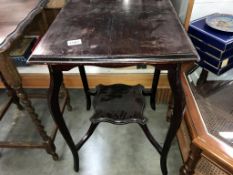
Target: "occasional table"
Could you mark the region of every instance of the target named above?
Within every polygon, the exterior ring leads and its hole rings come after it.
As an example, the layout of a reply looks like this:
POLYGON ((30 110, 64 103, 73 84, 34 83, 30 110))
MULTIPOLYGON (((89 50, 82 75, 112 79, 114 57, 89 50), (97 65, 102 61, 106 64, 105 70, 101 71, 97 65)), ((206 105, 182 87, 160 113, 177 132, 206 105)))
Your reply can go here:
MULTIPOLYGON (((1 4, 0 9, 0 76, 2 81, 7 89, 9 94, 11 98, 0 115, 0 119, 2 119, 5 113, 11 102, 15 103, 20 110, 24 109, 29 115, 32 120, 34 125, 42 140, 36 142, 22 141, 4 141, 6 140, 0 142, 0 147, 7 148, 42 148, 46 150, 50 154, 51 154, 54 160, 58 160, 58 156, 56 153, 56 149, 54 143, 55 136, 57 131, 57 127, 55 126, 50 136, 45 129, 28 96, 28 95, 23 88, 21 78, 18 72, 16 67, 9 56, 9 52, 13 44, 23 35, 26 28, 33 20, 43 9, 49 0, 0 0, 1 4)), ((66 102, 64 100, 62 110, 63 111, 66 102)))
POLYGON ((121 67, 142 64, 154 65, 159 70, 168 70, 168 77, 174 99, 174 113, 170 125, 161 153, 161 168, 164 175, 167 173, 166 159, 173 139, 181 123, 183 107, 183 93, 180 81, 180 67, 181 63, 194 61, 198 59, 196 52, 179 20, 169 0, 156 1, 152 0, 144 1, 136 0, 122 1, 112 0, 108 1, 104 0, 96 0, 90 1, 81 0, 77 1, 69 1, 59 14, 29 59, 29 63, 34 64, 48 64, 50 69, 50 75, 51 79, 50 83, 49 104, 51 113, 70 149, 73 155, 75 172, 79 170, 79 159, 76 147, 64 120, 58 104, 58 94, 63 78, 62 71, 67 71, 77 66, 81 67, 86 65, 90 65, 108 67, 121 67))

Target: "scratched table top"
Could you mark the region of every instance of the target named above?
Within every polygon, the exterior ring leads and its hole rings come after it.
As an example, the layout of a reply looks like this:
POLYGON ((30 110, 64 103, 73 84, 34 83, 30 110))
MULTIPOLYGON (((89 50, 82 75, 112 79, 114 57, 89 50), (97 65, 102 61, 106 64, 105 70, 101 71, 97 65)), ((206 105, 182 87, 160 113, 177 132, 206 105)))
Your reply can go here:
POLYGON ((70 0, 58 15, 53 23, 33 53, 29 60, 30 63, 67 64, 74 63, 80 64, 116 62, 129 63, 134 62, 151 64, 172 62, 175 63, 179 62, 197 60, 198 57, 178 18, 174 9, 169 0, 79 0, 70 0))

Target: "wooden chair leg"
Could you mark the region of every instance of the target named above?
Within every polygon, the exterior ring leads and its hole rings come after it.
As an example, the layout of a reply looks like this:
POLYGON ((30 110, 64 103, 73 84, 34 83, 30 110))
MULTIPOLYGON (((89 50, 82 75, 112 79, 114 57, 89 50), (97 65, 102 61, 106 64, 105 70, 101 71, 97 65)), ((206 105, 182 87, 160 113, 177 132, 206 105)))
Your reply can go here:
POLYGON ((97 127, 99 123, 91 123, 91 124, 88 130, 84 136, 82 138, 76 145, 76 149, 79 150, 80 150, 83 145, 90 137, 93 133, 97 127))
POLYGON ((154 138, 151 133, 146 124, 145 125, 141 124, 138 125, 142 128, 142 129, 144 133, 150 142, 154 147, 161 155, 162 152, 162 148, 159 144, 154 138))

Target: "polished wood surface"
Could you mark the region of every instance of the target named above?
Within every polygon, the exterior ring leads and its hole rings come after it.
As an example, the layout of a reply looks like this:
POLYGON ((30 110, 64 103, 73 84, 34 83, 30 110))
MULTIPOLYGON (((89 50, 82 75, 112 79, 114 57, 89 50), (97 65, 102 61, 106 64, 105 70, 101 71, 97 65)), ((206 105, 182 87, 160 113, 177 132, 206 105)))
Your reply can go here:
MULTIPOLYGON (((185 115, 185 121, 190 132, 192 140, 192 144, 194 144, 196 148, 200 149, 203 155, 220 167, 224 171, 229 174, 233 174, 233 149, 231 140, 224 140, 224 138, 219 138, 221 137, 220 133, 225 131, 226 132, 232 132, 232 127, 228 127, 232 125, 232 104, 228 100, 232 101, 233 87, 232 84, 225 87, 222 92, 215 93, 213 97, 209 96, 204 98, 199 95, 197 97, 197 91, 193 89, 192 85, 190 85, 185 73, 182 73, 182 83, 187 103, 185 115), (218 121, 213 121, 216 117, 218 114, 218 121), (221 125, 226 125, 225 130, 221 125)), ((186 163, 190 161, 189 158, 186 163)))
MULTIPOLYGON (((168 175, 167 166, 167 157, 173 140, 180 125, 182 119, 183 103, 183 94, 180 81, 180 63, 197 60, 198 57, 194 49, 169 0, 158 1, 150 0, 146 1, 140 0, 119 1, 115 0, 101 0, 87 1, 81 0, 79 1, 69 1, 59 14, 56 19, 35 50, 29 60, 29 63, 48 64, 50 73, 49 107, 54 120, 58 126, 73 155, 74 161, 74 170, 79 172, 79 157, 74 142, 60 110, 58 102, 58 97, 60 86, 63 80, 63 71, 67 71, 77 66, 80 68, 92 64, 98 66, 119 68, 125 66, 137 65, 138 63, 151 64, 155 64, 155 69, 159 72, 162 70, 168 70, 168 78, 174 99, 174 111, 164 143, 159 152, 161 153, 160 162, 163 175, 168 175)), ((82 71, 83 86, 89 91, 88 85, 84 71, 82 71)))
POLYGON ((47 0, 0 0, 0 5, 1 3, 0 10, 0 52, 2 52, 9 48, 11 44, 15 39, 21 35, 25 27, 32 21, 36 14, 37 14, 41 11, 42 7, 43 6, 49 1, 47 0))
POLYGON ((70 1, 61 11, 47 33, 45 35, 29 60, 30 63, 69 63, 79 63, 83 64, 102 63, 107 64, 107 62, 128 63, 159 63, 188 61, 197 59, 197 55, 178 18, 169 0, 156 1, 152 0, 119 0, 101 0, 87 1, 81 0, 79 1, 70 1), (67 43, 76 39, 76 44, 71 46, 67 43))

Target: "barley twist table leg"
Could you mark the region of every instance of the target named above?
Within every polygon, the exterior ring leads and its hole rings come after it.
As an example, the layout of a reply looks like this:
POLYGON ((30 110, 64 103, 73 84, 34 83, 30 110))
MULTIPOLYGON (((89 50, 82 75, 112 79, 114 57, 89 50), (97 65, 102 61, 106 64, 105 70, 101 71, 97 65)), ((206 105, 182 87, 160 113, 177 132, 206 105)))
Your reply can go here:
POLYGON ((182 120, 183 102, 183 93, 181 84, 180 79, 180 65, 176 64, 178 65, 175 65, 168 70, 168 78, 171 89, 173 94, 174 102, 174 106, 173 115, 171 118, 170 125, 163 147, 160 160, 161 168, 163 175, 167 175, 168 174, 167 167, 167 156, 171 146, 171 144, 176 135, 176 133, 180 126, 182 120))
POLYGON ((41 121, 38 116, 38 115, 35 111, 34 107, 32 106, 31 102, 26 93, 23 89, 22 85, 21 78, 17 70, 17 69, 10 59, 6 54, 0 54, 0 71, 2 75, 3 78, 9 86, 12 89, 19 99, 24 108, 28 113, 36 127, 36 128, 43 140, 47 145, 47 152, 52 155, 55 160, 57 160, 58 156, 55 151, 55 146, 50 137, 49 137, 44 129, 44 127, 41 122, 41 121))
POLYGON ((54 144, 51 140, 51 139, 47 134, 45 130, 43 125, 42 125, 41 121, 38 116, 38 115, 35 111, 34 107, 32 106, 31 102, 28 97, 24 90, 23 90, 22 86, 20 86, 14 90, 16 90, 17 97, 18 96, 25 109, 28 113, 36 127, 37 130, 44 141, 47 145, 47 149, 46 149, 48 153, 52 155, 54 160, 57 160, 58 158, 58 156, 55 151, 56 149, 54 144))

